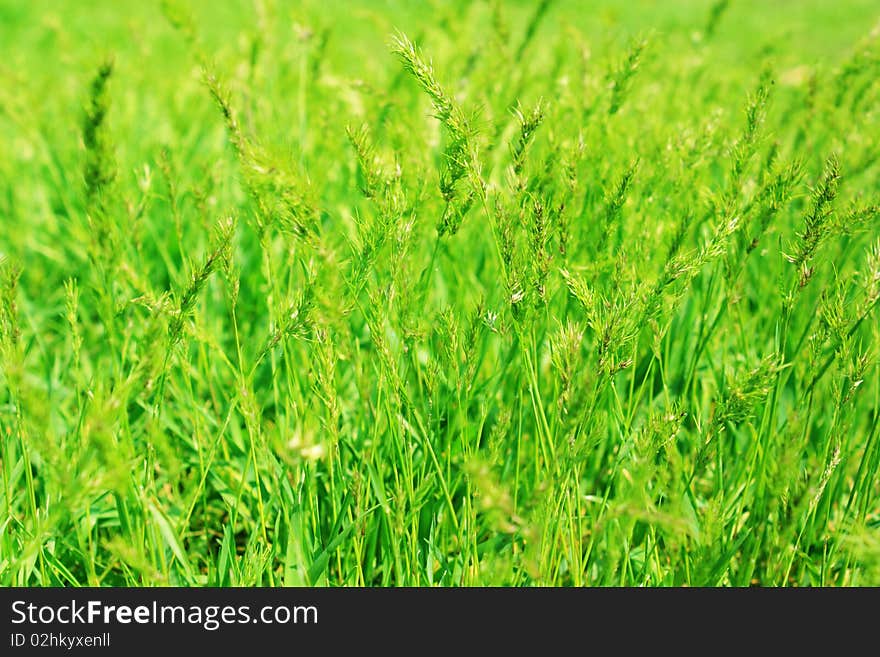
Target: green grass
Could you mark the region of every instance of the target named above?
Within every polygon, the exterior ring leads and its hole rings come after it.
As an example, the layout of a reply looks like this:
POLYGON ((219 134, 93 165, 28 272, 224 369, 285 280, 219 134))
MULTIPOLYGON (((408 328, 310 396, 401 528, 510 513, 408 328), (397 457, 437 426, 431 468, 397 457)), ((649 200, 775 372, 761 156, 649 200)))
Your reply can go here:
POLYGON ((1 585, 686 585, 880 585, 880 325, 876 308, 880 292, 880 14, 874 2, 571 2, 327 3, 162 1, 143 3, 0 2, 0 575, 1 585))

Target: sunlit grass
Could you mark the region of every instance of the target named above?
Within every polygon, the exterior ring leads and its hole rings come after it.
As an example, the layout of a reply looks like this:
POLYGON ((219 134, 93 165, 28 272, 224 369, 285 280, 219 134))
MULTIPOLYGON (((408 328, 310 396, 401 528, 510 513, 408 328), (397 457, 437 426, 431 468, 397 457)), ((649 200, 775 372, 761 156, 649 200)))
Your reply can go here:
POLYGON ((580 3, 453 2, 418 9, 416 4, 205 3, 170 0, 131 9, 64 2, 5 10, 6 56, 0 67, 0 259, 0 585, 860 585, 880 583, 880 382, 878 378, 880 26, 868 3, 802 4, 788 12, 749 2, 600 3, 588 16, 580 3))

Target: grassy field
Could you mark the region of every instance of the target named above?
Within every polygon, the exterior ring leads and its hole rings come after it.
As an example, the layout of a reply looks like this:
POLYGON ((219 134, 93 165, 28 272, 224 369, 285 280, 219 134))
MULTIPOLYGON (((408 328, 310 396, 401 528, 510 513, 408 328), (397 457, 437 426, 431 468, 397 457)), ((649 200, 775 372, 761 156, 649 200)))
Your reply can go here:
POLYGON ((880 584, 880 113, 880 7, 868 0, 507 2, 323 2, 158 0, 140 3, 0 0, 0 585, 430 585, 843 586, 880 584))

